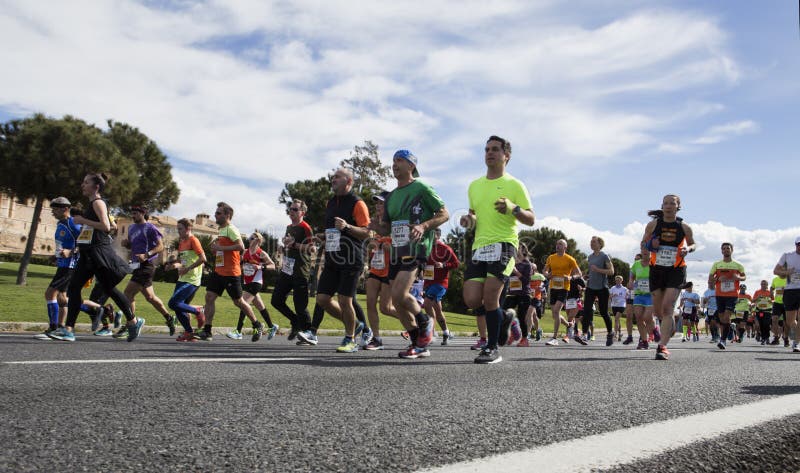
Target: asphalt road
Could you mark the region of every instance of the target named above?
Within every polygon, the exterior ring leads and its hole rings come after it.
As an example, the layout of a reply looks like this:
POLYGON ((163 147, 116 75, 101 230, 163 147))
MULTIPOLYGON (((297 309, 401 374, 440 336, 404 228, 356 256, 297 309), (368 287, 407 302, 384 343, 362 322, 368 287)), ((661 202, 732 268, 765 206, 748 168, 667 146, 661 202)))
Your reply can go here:
MULTIPOLYGON (((722 353, 705 341, 671 344, 671 361, 655 362, 653 350, 639 351, 617 344, 609 348, 600 345, 546 347, 540 342, 530 348, 502 348, 503 363, 475 366, 465 337, 448 347, 433 346, 432 358, 406 361, 396 356, 406 343, 398 337, 385 339, 386 351, 335 354, 338 338, 322 337, 319 347, 297 347, 283 337, 255 343, 216 336, 213 342, 178 343, 165 335, 146 334, 133 343, 83 335, 75 342, 38 342, 28 334, 0 334, 0 471, 289 471, 406 472, 535 447, 800 392, 800 356, 782 347, 762 347, 749 340, 722 353)), ((697 446, 619 466, 615 471, 799 471, 800 465, 795 451, 800 425, 797 415, 733 433, 727 438, 697 442, 697 446)), ((527 465, 531 471, 548 471, 548 465, 527 465)))

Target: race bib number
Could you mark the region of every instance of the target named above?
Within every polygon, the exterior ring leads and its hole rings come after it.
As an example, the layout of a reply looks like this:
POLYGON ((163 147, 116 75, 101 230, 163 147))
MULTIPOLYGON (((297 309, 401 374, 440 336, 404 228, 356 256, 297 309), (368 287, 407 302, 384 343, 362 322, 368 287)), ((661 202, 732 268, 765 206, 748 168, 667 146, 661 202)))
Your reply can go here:
POLYGON ((693 308, 685 306, 684 305, 683 312, 685 314, 692 314, 693 310, 693 308))
POLYGON ((423 271, 423 279, 426 280, 433 280, 434 278, 434 266, 432 265, 426 265, 423 271))
POLYGON ((215 267, 224 267, 224 252, 220 250, 219 250, 215 252, 215 267))
POLYGON ((678 250, 676 247, 666 246, 662 246, 658 248, 656 256, 656 266, 665 266, 669 267, 674 266, 675 261, 678 250))
POLYGON ((560 290, 565 288, 565 278, 561 277, 553 277, 550 282, 550 289, 553 289, 560 290))
POLYGON ((295 259, 287 256, 285 256, 282 263, 281 272, 288 275, 293 275, 294 267, 295 263, 295 259))
POLYGON ((57 241, 56 241, 54 254, 58 258, 62 257, 61 256, 61 251, 63 248, 61 243, 57 241))
POLYGON ((391 229, 392 247, 404 247, 409 245, 410 241, 410 228, 408 220, 403 220, 401 221, 393 221, 391 225, 391 229))
POLYGON ((498 243, 493 244, 482 247, 475 250, 472 257, 473 261, 491 262, 495 262, 500 261, 501 255, 502 245, 498 243))
POLYGON ((720 283, 720 290, 723 292, 732 292, 736 291, 735 285, 735 281, 733 280, 721 280, 720 283))
POLYGON ((565 308, 568 310, 572 309, 576 309, 578 306, 577 301, 578 303, 577 299, 567 299, 565 303, 565 308))
POLYGON ((513 291, 518 291, 522 289, 522 284, 521 280, 517 277, 512 275, 509 279, 509 289, 513 291))
POLYGON ((131 270, 135 270, 139 269, 141 265, 139 261, 135 261, 130 263, 129 264, 129 268, 130 266, 131 270))
POLYGON ((383 250, 379 250, 374 253, 371 260, 371 268, 378 270, 382 270, 386 268, 385 259, 385 255, 383 250))
POLYGON ((760 310, 767 310, 771 308, 771 303, 769 300, 761 299, 756 303, 756 307, 760 310))
POLYGON ((325 234, 326 238, 325 245, 325 252, 336 252, 340 250, 340 246, 341 232, 336 229, 326 229, 325 234))
POLYGON ((255 275, 257 271, 257 267, 254 265, 250 263, 245 263, 243 266, 243 274, 248 277, 254 276, 255 275))
POLYGON ((650 292, 649 281, 649 279, 639 279, 637 280, 636 281, 636 290, 640 292, 650 292))
POLYGON ((735 311, 735 317, 738 318, 744 318, 745 314, 745 312, 743 311, 735 311))
POLYGON ((798 272, 794 272, 796 273, 791 274, 789 280, 791 284, 800 284, 800 273, 798 272))
POLYGON ((79 244, 91 244, 94 232, 94 228, 87 225, 84 225, 76 241, 79 244))
POLYGON ((775 289, 775 293, 776 297, 780 297, 782 296, 784 292, 784 288, 782 287, 780 287, 775 289))

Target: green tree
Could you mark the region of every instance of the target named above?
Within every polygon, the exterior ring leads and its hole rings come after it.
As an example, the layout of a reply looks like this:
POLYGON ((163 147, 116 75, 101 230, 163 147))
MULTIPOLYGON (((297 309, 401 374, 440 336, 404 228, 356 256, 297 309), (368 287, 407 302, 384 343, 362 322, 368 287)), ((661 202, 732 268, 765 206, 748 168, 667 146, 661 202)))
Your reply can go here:
POLYGON ((25 250, 22 257, 17 278, 17 285, 25 285, 27 277, 27 269, 33 249, 44 201, 61 195, 77 203, 83 200, 80 190, 80 183, 86 174, 92 172, 104 172, 112 177, 104 193, 111 206, 121 203, 127 194, 139 188, 133 163, 123 157, 114 144, 105 137, 100 129, 68 115, 59 120, 39 114, 29 118, 9 121, 0 125, 0 188, 20 200, 33 200, 34 211, 25 250))
MULTIPOLYGON (((324 226, 324 219, 327 203, 331 196, 330 179, 327 177, 323 177, 316 180, 308 180, 298 181, 294 183, 286 183, 279 197, 279 203, 286 205, 287 211, 293 199, 298 199, 302 200, 306 203, 308 210, 305 219, 316 232, 324 226)), ((287 216, 287 224, 290 223, 287 216)))
POLYGON ((354 174, 354 180, 353 191, 367 201, 374 195, 384 189, 389 179, 393 177, 391 167, 382 165, 379 156, 379 146, 366 139, 363 146, 355 146, 349 157, 340 162, 340 166, 351 169, 354 174))
MULTIPOLYGON (((611 259, 613 267, 615 272, 615 276, 619 275, 623 277, 623 285, 627 285, 630 272, 630 265, 626 262, 617 258, 613 257, 611 259)), ((613 284, 613 278, 610 282, 613 284)))
POLYGON ((108 129, 105 134, 116 146, 122 155, 134 164, 137 174, 138 187, 129 191, 125 201, 126 206, 138 204, 145 204, 151 212, 160 212, 168 209, 170 205, 177 202, 180 191, 171 174, 171 166, 164 155, 155 142, 139 131, 139 129, 126 124, 108 120, 108 129))

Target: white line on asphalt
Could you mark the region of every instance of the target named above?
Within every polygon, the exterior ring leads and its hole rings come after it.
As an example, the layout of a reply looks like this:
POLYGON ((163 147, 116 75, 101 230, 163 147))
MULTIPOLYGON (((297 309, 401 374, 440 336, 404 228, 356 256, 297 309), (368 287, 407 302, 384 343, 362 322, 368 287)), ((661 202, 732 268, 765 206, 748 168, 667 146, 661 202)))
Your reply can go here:
POLYGON ((107 359, 85 360, 40 360, 18 361, 11 361, 3 362, 3 364, 18 365, 35 365, 58 364, 108 364, 131 363, 175 363, 198 362, 267 362, 300 361, 306 358, 261 358, 253 357, 245 358, 151 358, 129 359, 107 359))
POLYGON ((453 464, 421 471, 428 473, 502 472, 507 473, 531 471, 534 465, 536 470, 552 472, 585 472, 612 467, 651 457, 675 449, 780 418, 800 413, 800 394, 792 394, 688 416, 552 444, 523 451, 495 455, 480 459, 453 464))

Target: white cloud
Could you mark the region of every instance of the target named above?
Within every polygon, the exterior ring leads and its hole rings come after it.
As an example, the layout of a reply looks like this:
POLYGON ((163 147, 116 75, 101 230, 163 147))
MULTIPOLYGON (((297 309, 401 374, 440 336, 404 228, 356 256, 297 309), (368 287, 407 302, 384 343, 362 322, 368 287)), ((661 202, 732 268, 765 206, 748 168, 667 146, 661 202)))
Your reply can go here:
POLYGON ((733 136, 749 133, 753 133, 759 130, 758 124, 750 120, 743 120, 712 127, 706 131, 704 135, 691 141, 692 144, 697 144, 701 145, 718 143, 726 140, 733 136))

